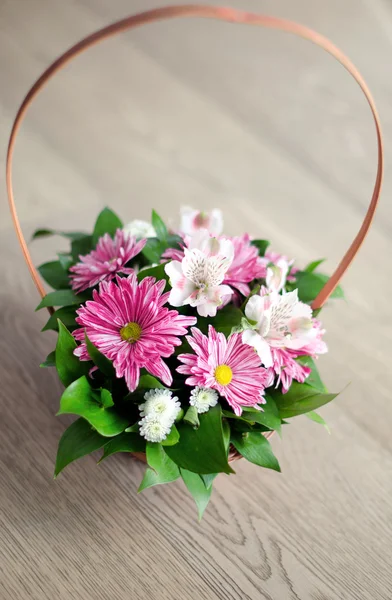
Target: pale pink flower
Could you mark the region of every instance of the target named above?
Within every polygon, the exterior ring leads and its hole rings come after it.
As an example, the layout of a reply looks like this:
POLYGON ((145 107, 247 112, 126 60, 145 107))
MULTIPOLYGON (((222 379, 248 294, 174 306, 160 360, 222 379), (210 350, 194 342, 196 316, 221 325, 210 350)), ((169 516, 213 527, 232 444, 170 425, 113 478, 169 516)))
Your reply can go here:
POLYGON ((79 256, 80 261, 70 268, 72 289, 79 292, 95 286, 100 282, 112 280, 117 273, 130 274, 134 270, 125 266, 128 262, 141 252, 146 243, 146 239, 142 239, 136 243, 136 238, 119 229, 118 228, 113 239, 108 233, 100 238, 95 250, 84 256, 79 256))
POLYGON ((230 287, 222 284, 226 273, 233 259, 233 244, 228 240, 211 237, 207 230, 199 230, 190 240, 189 247, 184 249, 184 257, 181 261, 173 260, 165 265, 165 271, 169 277, 172 288, 169 298, 169 303, 176 307, 187 305, 197 308, 198 314, 202 316, 215 316, 217 309, 222 303, 224 297, 233 293, 230 287))
MULTIPOLYGON (((286 256, 273 251, 266 249, 264 260, 265 259, 267 263, 272 263, 273 266, 276 266, 284 272, 286 276, 285 279, 290 282, 295 281, 295 275, 299 270, 298 268, 293 266, 294 259, 290 259, 286 256)), ((284 282, 283 284, 280 289, 282 289, 284 285, 284 282)))
POLYGON ((102 282, 98 290, 93 290, 93 300, 78 308, 76 321, 81 327, 72 334, 82 344, 73 352, 82 360, 90 360, 85 342, 85 333, 98 350, 112 361, 118 378, 124 377, 129 390, 134 391, 139 383, 140 369, 144 368, 151 374, 159 378, 169 387, 172 382, 172 374, 162 358, 168 358, 183 341, 179 338, 187 333, 187 327, 196 324, 196 318, 183 316, 176 311, 164 307, 169 295, 163 292, 166 282, 162 280, 155 282, 154 277, 146 277, 138 284, 136 274, 133 273, 126 278, 116 276, 116 282, 102 282))
MULTIPOLYGON (((242 335, 243 342, 255 348, 265 366, 271 368, 275 362, 270 348, 279 348, 292 350, 301 353, 308 353, 303 350, 313 347, 321 348, 321 337, 322 333, 319 327, 314 325, 312 318, 312 311, 310 307, 298 300, 298 290, 281 295, 275 292, 250 297, 245 308, 245 315, 254 328, 245 330, 242 335)), ((327 351, 325 344, 323 352, 327 351)))
POLYGON ((276 388, 281 382, 282 386, 282 392, 286 393, 290 387, 293 380, 294 379, 300 383, 303 383, 311 372, 310 368, 302 365, 294 359, 299 355, 292 351, 286 349, 271 347, 273 366, 268 369, 273 379, 277 376, 276 388))
POLYGON ((180 354, 177 359, 184 364, 177 368, 178 372, 189 376, 184 383, 190 386, 197 386, 214 389, 225 398, 237 416, 241 415, 243 407, 252 406, 259 408, 258 403, 265 403, 263 396, 265 387, 271 380, 269 373, 261 365, 260 359, 254 350, 242 342, 240 334, 233 333, 227 340, 222 333, 218 333, 210 324, 208 336, 202 334, 198 328, 192 328, 192 335, 186 338, 196 354, 180 354))
POLYGON ((180 232, 185 235, 193 236, 199 229, 207 229, 211 235, 216 236, 221 235, 223 228, 223 219, 221 211, 217 209, 214 209, 210 212, 204 212, 188 207, 181 207, 181 217, 180 232))
POLYGON ((248 296, 250 292, 250 288, 248 284, 255 279, 265 278, 267 273, 266 266, 259 256, 257 247, 252 245, 250 236, 247 233, 241 236, 229 238, 233 244, 234 250, 234 258, 224 278, 224 283, 236 288, 243 296, 248 296))

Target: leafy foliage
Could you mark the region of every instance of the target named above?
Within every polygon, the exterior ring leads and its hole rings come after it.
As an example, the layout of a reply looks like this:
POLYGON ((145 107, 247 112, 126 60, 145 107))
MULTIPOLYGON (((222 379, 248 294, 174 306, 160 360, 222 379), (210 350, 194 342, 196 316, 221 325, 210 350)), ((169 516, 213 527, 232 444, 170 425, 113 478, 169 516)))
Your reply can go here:
MULTIPOLYGON (((294 287, 298 288, 298 297, 302 302, 309 303, 313 301, 322 289, 329 278, 327 275, 306 271, 302 271, 295 274, 296 280, 294 287)), ((339 284, 331 296, 331 298, 344 298, 343 290, 339 284)))
POLYGON ((115 235, 117 229, 122 228, 123 224, 120 218, 110 209, 106 207, 102 210, 97 219, 95 224, 93 233, 92 238, 92 245, 96 246, 100 237, 101 237, 107 233, 112 237, 115 235))
POLYGON ((180 477, 180 472, 178 466, 175 464, 164 450, 161 444, 155 443, 147 442, 146 447, 146 455, 148 466, 138 490, 140 492, 149 487, 160 484, 167 483, 174 481, 180 477))
POLYGON ((197 506, 198 512, 199 521, 201 520, 204 512, 209 502, 211 496, 212 490, 212 486, 206 487, 204 481, 200 475, 184 469, 180 469, 181 476, 188 490, 192 496, 197 506))
POLYGON ((88 368, 86 363, 81 361, 73 354, 77 346, 76 342, 72 335, 61 321, 58 321, 59 332, 56 347, 55 354, 56 368, 60 379, 64 386, 69 386, 74 381, 87 374, 88 368))
POLYGON ((234 446, 241 455, 249 461, 260 466, 278 471, 280 472, 280 467, 268 441, 262 434, 255 432, 240 434, 233 431, 232 442, 234 446))
MULTIPOLYGON (((114 406, 106 407, 100 393, 92 389, 86 377, 82 376, 68 386, 61 397, 58 415, 65 414, 73 414, 81 416, 89 422, 102 436, 111 437, 123 432, 129 424, 128 420, 120 415, 114 406)), ((104 394, 106 400, 107 398, 107 389, 104 394)))
POLYGON ((305 383, 301 384, 295 381, 293 381, 290 388, 286 394, 274 393, 273 396, 278 407, 281 418, 285 419, 307 413, 308 412, 313 411, 333 400, 338 394, 320 392, 315 388, 305 383))
POLYGON ((223 432, 221 407, 218 404, 207 412, 199 415, 200 427, 196 430, 186 423, 182 422, 177 425, 180 436, 180 440, 176 445, 165 447, 165 451, 174 462, 181 468, 200 474, 206 474, 219 472, 230 473, 234 472, 227 462, 227 449, 224 438, 223 432))
POLYGON ((58 448, 55 469, 55 478, 70 463, 92 452, 101 448, 107 443, 108 439, 102 436, 95 430, 91 426, 85 419, 79 418, 68 427, 63 434, 60 440, 58 448))

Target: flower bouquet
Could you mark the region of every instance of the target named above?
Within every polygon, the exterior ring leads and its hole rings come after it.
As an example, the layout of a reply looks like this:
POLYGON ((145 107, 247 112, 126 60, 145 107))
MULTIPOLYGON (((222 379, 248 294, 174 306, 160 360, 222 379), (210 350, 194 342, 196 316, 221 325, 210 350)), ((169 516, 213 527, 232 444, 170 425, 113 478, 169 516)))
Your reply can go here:
POLYGON ((348 58, 326 38, 298 23, 223 7, 195 5, 175 5, 129 16, 88 36, 58 57, 42 74, 28 92, 15 117, 8 146, 6 174, 8 197, 14 225, 30 273, 42 298, 39 309, 46 307, 51 315, 43 330, 58 331, 57 346, 41 366, 55 366, 65 389, 60 400, 59 414, 73 414, 78 417, 60 439, 55 469, 56 477, 70 462, 102 448, 101 461, 118 452, 128 452, 148 463, 138 491, 182 478, 196 502, 200 518, 211 496, 213 480, 220 473, 233 474, 233 461, 241 457, 261 467, 280 470, 268 440, 276 430, 280 436, 289 419, 303 414, 317 423, 326 425, 316 410, 336 397, 324 388, 314 360, 327 351, 318 312, 328 298, 343 296, 338 283, 355 257, 371 225, 380 194, 383 174, 383 146, 379 119, 372 96, 363 78, 348 58), (17 133, 30 104, 48 81, 74 57, 112 35, 157 21, 182 17, 198 17, 282 30, 311 41, 333 56, 354 78, 368 101, 376 127, 378 162, 373 194, 361 227, 330 279, 318 271, 320 259, 300 269, 289 259, 270 250, 269 242, 246 235, 231 237, 223 234, 222 214, 216 210, 209 213, 183 208, 180 224, 171 231, 153 210, 151 223, 134 221, 125 227, 117 215, 108 209, 101 211, 92 234, 37 231, 34 237, 59 233, 70 240, 70 251, 58 254, 58 260, 44 264, 36 271, 17 214, 12 184, 12 160, 17 133), (47 295, 40 276, 55 290, 47 295))
MULTIPOLYGON (((73 232, 60 233, 71 240, 69 252, 58 254, 58 260, 41 265, 37 270, 54 290, 45 296, 37 308, 56 307, 43 329, 58 331, 56 348, 41 366, 55 366, 65 389, 60 400, 59 414, 72 414, 80 417, 67 428, 59 443, 55 471, 56 477, 70 462, 101 448, 101 461, 118 452, 132 453, 146 461, 148 465, 138 491, 181 478, 196 501, 200 518, 209 501, 214 478, 220 473, 233 474, 232 460, 242 457, 259 466, 281 471, 268 440, 275 430, 280 434, 287 419, 304 414, 316 422, 326 424, 314 410, 334 399, 336 395, 326 392, 314 360, 327 351, 322 325, 310 305, 328 278, 317 270, 322 261, 314 261, 301 270, 288 258, 270 250, 269 241, 251 238, 248 234, 232 237, 224 235, 221 211, 202 212, 189 208, 182 209, 179 227, 171 232, 154 210, 151 223, 133 221, 125 227, 117 215, 106 207, 99 215, 92 234, 73 232)), ((60 232, 37 230, 35 238, 60 232)), ((341 288, 337 287, 333 296, 342 296, 341 288)))

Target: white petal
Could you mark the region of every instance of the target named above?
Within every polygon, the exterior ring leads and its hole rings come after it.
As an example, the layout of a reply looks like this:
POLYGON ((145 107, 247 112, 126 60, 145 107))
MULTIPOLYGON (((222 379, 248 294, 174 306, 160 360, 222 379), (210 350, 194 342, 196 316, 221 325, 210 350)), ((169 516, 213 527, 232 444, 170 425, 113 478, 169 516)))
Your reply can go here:
POLYGON ((223 224, 224 226, 222 212, 218 209, 213 209, 211 212, 210 216, 209 229, 210 233, 215 236, 219 236, 222 233, 223 229, 223 224))
POLYGON ((262 320, 264 312, 264 297, 257 295, 252 295, 249 299, 246 305, 245 310, 245 314, 248 320, 260 324, 262 320))
POLYGON ((262 362, 266 368, 273 366, 273 361, 270 347, 266 341, 254 330, 245 330, 242 335, 242 341, 246 344, 254 347, 258 354, 262 362))

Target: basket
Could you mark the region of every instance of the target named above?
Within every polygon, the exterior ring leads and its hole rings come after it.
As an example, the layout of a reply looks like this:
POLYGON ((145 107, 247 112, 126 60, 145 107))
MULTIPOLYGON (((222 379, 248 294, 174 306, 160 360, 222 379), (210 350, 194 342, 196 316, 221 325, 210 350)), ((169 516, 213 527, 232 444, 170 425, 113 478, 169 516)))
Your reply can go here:
MULTIPOLYGON (((18 218, 13 191, 12 178, 13 155, 17 134, 30 105, 38 94, 53 76, 59 72, 65 65, 87 49, 119 33, 157 21, 178 18, 206 18, 246 25, 258 26, 288 32, 305 39, 322 48, 340 63, 356 81, 366 98, 372 113, 376 130, 378 159, 376 179, 371 200, 362 224, 356 236, 334 272, 311 305, 314 310, 320 309, 331 295, 356 255, 371 225, 379 198, 383 174, 383 149, 380 122, 372 96, 364 80, 350 60, 326 38, 304 26, 287 20, 222 7, 195 5, 183 5, 154 9, 122 19, 88 36, 73 46, 50 65, 30 89, 18 110, 12 129, 9 141, 6 168, 6 177, 9 205, 17 237, 32 278, 41 297, 45 297, 46 293, 43 283, 37 270, 34 265, 18 218)), ((229 462, 236 460, 241 456, 232 446, 229 452, 229 462)), ((146 461, 145 453, 133 453, 136 458, 146 461)), ((265 436, 270 437, 274 432, 265 432, 265 436)), ((52 313, 53 309, 49 307, 48 312, 52 313)))

